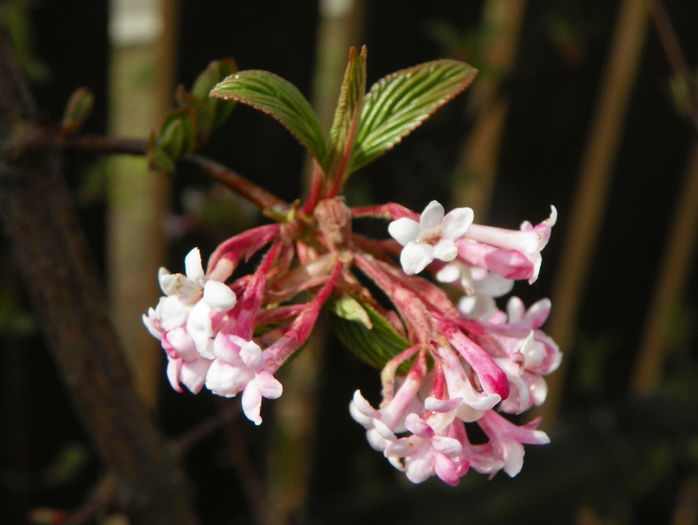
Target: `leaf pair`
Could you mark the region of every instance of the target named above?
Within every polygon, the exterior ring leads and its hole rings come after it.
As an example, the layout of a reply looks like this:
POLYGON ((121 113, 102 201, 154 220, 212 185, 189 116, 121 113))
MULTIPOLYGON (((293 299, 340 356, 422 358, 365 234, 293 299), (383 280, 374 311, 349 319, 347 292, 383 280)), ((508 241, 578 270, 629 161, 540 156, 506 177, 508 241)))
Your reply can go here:
POLYGON ((295 86, 273 73, 259 70, 251 70, 234 73, 215 86, 211 92, 212 97, 242 102, 271 115, 288 129, 320 165, 330 183, 341 185, 351 173, 371 162, 392 148, 440 107, 464 90, 473 80, 477 71, 466 63, 446 59, 429 62, 395 72, 379 80, 365 94, 366 76, 366 47, 359 53, 352 47, 331 131, 327 140, 322 133, 318 119, 309 102, 295 86))

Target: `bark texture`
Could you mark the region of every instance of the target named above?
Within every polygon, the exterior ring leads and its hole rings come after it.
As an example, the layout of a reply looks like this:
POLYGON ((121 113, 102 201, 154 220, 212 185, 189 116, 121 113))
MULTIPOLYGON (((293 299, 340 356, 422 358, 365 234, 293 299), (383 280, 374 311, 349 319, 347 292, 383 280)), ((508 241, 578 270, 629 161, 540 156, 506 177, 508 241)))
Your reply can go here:
POLYGON ((23 147, 32 135, 38 135, 31 123, 35 115, 35 106, 18 69, 4 33, 0 31, 0 183, 0 217, 14 256, 46 338, 49 349, 58 366, 74 406, 116 486, 118 498, 127 506, 132 523, 154 525, 197 524, 198 520, 188 501, 183 474, 146 408, 136 397, 123 353, 108 317, 105 299, 66 187, 60 175, 60 159, 54 151, 23 147))

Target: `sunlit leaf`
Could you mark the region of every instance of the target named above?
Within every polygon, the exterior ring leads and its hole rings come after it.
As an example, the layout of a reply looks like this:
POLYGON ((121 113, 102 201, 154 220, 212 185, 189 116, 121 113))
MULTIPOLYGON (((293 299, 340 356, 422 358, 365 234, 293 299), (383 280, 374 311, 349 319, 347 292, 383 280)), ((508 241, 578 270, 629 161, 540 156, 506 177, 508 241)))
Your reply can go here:
POLYGON ((359 54, 355 48, 350 48, 349 57, 332 126, 330 133, 330 142, 331 156, 329 172, 333 176, 343 177, 352 151, 359 120, 362 105, 365 94, 366 78, 366 47, 364 46, 359 54))
POLYGON ((228 100, 234 100, 251 106, 272 116, 288 129, 319 163, 323 168, 327 169, 327 147, 321 131, 318 119, 310 104, 297 88, 284 79, 270 72, 258 70, 249 70, 232 74, 215 86, 211 92, 211 96, 228 100))
POLYGON ((383 78, 373 85, 365 98, 349 171, 354 171, 367 164, 393 147, 438 109, 469 86, 478 72, 470 65, 454 60, 436 60, 396 72, 383 78))

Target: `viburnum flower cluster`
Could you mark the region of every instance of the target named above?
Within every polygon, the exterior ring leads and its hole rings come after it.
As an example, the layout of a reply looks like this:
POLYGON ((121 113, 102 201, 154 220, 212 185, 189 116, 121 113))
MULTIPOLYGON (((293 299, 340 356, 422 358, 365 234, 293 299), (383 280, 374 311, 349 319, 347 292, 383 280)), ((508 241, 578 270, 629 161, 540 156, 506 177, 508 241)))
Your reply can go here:
MULTIPOLYGON (((211 255, 204 271, 199 250, 195 248, 185 258, 185 275, 160 269, 159 280, 164 296, 142 318, 148 330, 160 341, 168 359, 167 376, 174 390, 198 393, 204 386, 218 396, 241 397, 244 414, 256 424, 261 424, 261 400, 281 397, 283 386, 273 375, 308 340, 323 305, 348 297, 363 311, 381 317, 404 349, 382 364, 382 401, 374 406, 357 390, 349 406, 352 417, 366 429, 367 441, 415 484, 433 476, 453 485, 470 469, 491 475, 501 470, 514 477, 521 469, 525 444, 547 444, 548 436, 537 428, 537 421, 518 427, 502 414, 519 414, 543 402, 547 393, 544 377, 559 365, 561 355, 556 344, 540 329, 550 312, 550 302, 544 298, 527 309, 519 298, 512 297, 501 311, 494 300, 510 291, 514 280, 536 281, 541 263, 541 254, 556 219, 556 210, 536 227, 525 221, 517 231, 473 224, 473 210, 461 207, 446 214, 439 202, 431 201, 420 215, 397 204, 349 209, 341 197, 329 197, 292 210, 281 222, 251 229, 222 242, 211 255), (366 217, 387 219, 391 239, 371 239, 352 232, 352 220, 366 217), (433 281, 459 286, 464 297, 456 301, 433 281), (468 425, 478 425, 489 441, 473 445, 468 425), (383 292, 390 303, 382 304, 363 283, 367 279, 383 292), (240 270, 241 262, 254 260, 257 268, 248 274, 240 270), (415 275, 426 271, 433 279, 415 275)), ((360 316, 343 322, 364 324, 370 335, 371 323, 360 316)))
POLYGON ((366 49, 351 49, 331 129, 323 134, 316 113, 297 88, 273 73, 257 70, 235 72, 232 61, 215 62, 198 78, 190 95, 180 90, 179 98, 190 110, 171 113, 150 145, 151 163, 165 171, 229 115, 232 101, 246 104, 276 118, 307 150, 313 160, 313 175, 306 202, 289 205, 233 172, 222 176, 220 165, 188 157, 278 221, 240 233, 221 243, 210 255, 205 271, 197 248, 186 255, 184 275, 161 269, 159 278, 164 297, 142 317, 148 329, 160 341, 168 359, 167 376, 174 390, 197 393, 205 387, 216 395, 241 398, 243 413, 256 424, 262 423, 261 399, 277 399, 284 391, 275 373, 308 339, 323 307, 331 313, 332 325, 340 341, 366 362, 381 370, 382 400, 372 405, 357 389, 349 406, 351 416, 366 429, 367 441, 415 484, 433 476, 454 485, 471 469, 491 476, 502 469, 512 477, 521 470, 525 444, 547 444, 548 436, 537 428, 538 420, 519 427, 504 416, 520 414, 545 400, 547 389, 544 376, 559 367, 559 347, 541 330, 551 308, 546 298, 528 307, 513 296, 502 310, 496 301, 511 291, 515 280, 536 281, 541 267, 541 255, 556 221, 556 210, 536 226, 526 221, 515 231, 476 224, 473 210, 464 206, 448 212, 434 200, 419 214, 399 204, 349 208, 340 194, 350 175, 388 151, 439 108, 468 87, 478 72, 467 64, 453 60, 434 60, 389 74, 366 89, 366 49), (354 232, 353 221, 365 218, 386 220, 390 238, 373 239, 354 232), (475 427, 488 441, 472 438, 475 427))

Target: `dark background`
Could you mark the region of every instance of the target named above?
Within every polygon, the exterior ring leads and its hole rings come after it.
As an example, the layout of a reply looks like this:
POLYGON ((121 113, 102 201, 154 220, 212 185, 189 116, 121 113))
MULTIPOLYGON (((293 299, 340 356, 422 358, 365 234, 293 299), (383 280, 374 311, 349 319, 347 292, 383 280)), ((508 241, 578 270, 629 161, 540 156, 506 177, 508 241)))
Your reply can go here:
MULTIPOLYGON (((348 417, 347 405, 355 388, 376 394, 379 377, 331 340, 327 348, 307 523, 324 524, 377 523, 603 523, 624 524, 697 523, 676 520, 683 494, 698 495, 698 355, 696 349, 696 277, 693 271, 679 309, 661 385, 653 395, 639 400, 628 394, 628 383, 643 329, 694 131, 675 111, 668 85, 671 72, 655 31, 650 28, 613 170, 609 202, 585 289, 561 411, 550 431, 552 445, 528 448, 523 472, 513 481, 501 473, 491 482, 471 472, 456 489, 433 480, 413 487, 364 442, 363 430, 348 417)), ((541 277, 530 289, 516 288, 525 299, 550 295, 577 177, 619 3, 567 0, 529 2, 514 69, 502 88, 510 103, 489 224, 515 228, 522 219, 540 221, 554 202, 561 215, 545 254, 541 277), (572 38, 562 44, 551 31, 551 20, 568 23, 572 38)), ((25 329, 2 332, 4 402, 8 427, 2 438, 2 491, 9 496, 2 523, 23 523, 28 509, 46 507, 69 509, 79 506, 100 467, 64 392, 8 260, 2 256, 4 297, 14 297, 10 309, 25 329)), ((181 1, 177 80, 188 85, 210 60, 233 55, 241 69, 266 69, 283 76, 309 95, 314 62, 318 13, 314 2, 181 1)), ((106 2, 42 0, 28 12, 37 73, 32 87, 46 120, 58 120, 73 88, 86 85, 96 94, 96 106, 86 131, 99 133, 105 129, 108 46, 106 2)), ((461 143, 471 125, 462 95, 388 154, 354 176, 347 194, 351 204, 394 201, 419 211, 432 198, 448 203, 452 184, 450 176, 461 143)), ((368 83, 398 69, 451 54, 433 34, 440 23, 462 33, 477 33, 481 2, 411 2, 386 0, 365 2, 363 41, 369 46, 368 83)), ((297 197, 304 152, 285 130, 270 118, 240 106, 204 151, 289 201, 297 197)), ((192 490, 205 523, 250 523, 249 513, 221 434, 212 434, 191 451, 188 462, 192 490)), ((174 394, 163 384, 159 421, 168 434, 175 435, 216 411, 207 391, 198 396, 174 394)), ((698 2, 674 1, 666 4, 690 66, 698 64, 698 2)), ((104 265, 104 202, 98 198, 81 202, 79 210, 97 260, 104 265)), ((207 254, 221 238, 205 231, 193 231, 172 241, 170 268, 180 268, 181 255, 196 243, 207 254)), ((267 432, 241 421, 253 464, 264 471, 267 432)), ((181 193, 186 187, 207 185, 201 177, 183 170, 174 177, 173 209, 181 209, 181 193)), ((66 173, 78 196, 89 166, 83 160, 69 158, 66 173)))

